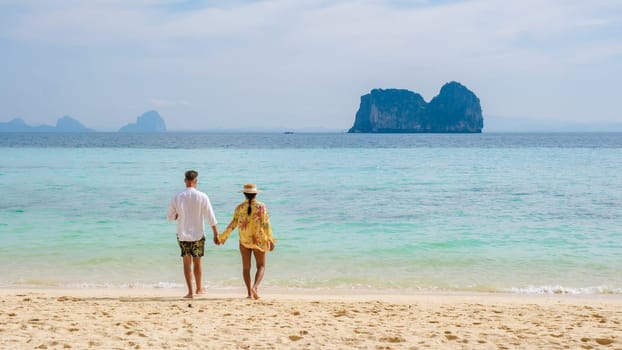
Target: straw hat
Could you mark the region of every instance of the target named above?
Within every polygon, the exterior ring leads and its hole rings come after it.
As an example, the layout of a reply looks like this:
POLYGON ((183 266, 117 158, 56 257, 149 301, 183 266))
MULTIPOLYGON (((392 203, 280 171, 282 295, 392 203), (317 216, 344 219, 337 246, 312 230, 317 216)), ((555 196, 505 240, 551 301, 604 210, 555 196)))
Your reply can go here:
POLYGON ((263 191, 259 190, 258 190, 256 185, 254 184, 245 184, 242 191, 240 192, 247 193, 258 193, 263 191))

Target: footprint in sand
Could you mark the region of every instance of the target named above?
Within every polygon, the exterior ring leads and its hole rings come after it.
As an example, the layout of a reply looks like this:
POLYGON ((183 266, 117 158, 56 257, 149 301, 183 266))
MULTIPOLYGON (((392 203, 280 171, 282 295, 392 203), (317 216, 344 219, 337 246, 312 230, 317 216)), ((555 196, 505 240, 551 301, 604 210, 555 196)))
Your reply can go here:
POLYGON ((390 336, 386 337, 380 338, 380 341, 384 342, 393 343, 400 343, 405 342, 405 339, 402 338, 398 336, 390 336))
POLYGON ((347 316, 348 314, 346 310, 344 309, 340 309, 335 312, 334 317, 340 317, 347 316))
POLYGON ((609 345, 613 343, 613 341, 612 339, 602 338, 596 338, 595 341, 600 345, 609 345))
POLYGON ((72 297, 62 296, 60 297, 58 297, 57 300, 59 302, 63 302, 70 301, 75 302, 80 300, 80 299, 72 297))

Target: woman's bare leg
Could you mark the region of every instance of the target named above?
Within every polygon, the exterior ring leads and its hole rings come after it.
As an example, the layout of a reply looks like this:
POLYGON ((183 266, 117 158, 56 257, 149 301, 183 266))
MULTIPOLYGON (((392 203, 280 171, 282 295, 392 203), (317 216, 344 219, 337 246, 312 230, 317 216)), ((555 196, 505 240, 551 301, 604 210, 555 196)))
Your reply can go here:
POLYGON ((251 261, 251 256, 252 250, 241 245, 239 247, 242 259, 243 274, 243 278, 247 289, 247 298, 252 298, 251 291, 251 279, 250 275, 251 261))
POLYGON ((253 250, 253 254, 255 258, 256 266, 256 271, 255 278, 253 286, 251 290, 252 296, 255 299, 259 299, 258 290, 260 284, 263 278, 265 269, 265 252, 257 250, 253 250))

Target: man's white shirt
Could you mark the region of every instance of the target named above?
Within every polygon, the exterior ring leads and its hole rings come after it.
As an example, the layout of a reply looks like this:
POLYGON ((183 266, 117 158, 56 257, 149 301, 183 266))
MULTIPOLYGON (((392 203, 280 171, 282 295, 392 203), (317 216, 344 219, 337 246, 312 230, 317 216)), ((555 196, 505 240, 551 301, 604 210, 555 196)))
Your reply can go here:
POLYGON ((197 241, 202 239, 205 235, 205 230, 204 221, 208 222, 210 226, 215 226, 217 223, 209 198, 206 194, 192 187, 188 187, 183 191, 174 196, 171 201, 167 215, 168 221, 174 221, 177 214, 177 236, 180 241, 197 241))

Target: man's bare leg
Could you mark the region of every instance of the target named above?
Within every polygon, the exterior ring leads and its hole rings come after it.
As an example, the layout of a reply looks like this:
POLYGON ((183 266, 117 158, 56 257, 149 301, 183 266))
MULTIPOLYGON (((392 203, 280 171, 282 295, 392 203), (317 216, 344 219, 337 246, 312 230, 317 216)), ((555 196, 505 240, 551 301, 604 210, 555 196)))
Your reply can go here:
POLYGON ((184 255, 183 258, 183 265, 184 275, 188 291, 187 295, 183 297, 192 299, 193 298, 192 277, 192 257, 189 255, 184 255))
POLYGON ((245 247, 240 244, 239 247, 242 259, 243 274, 243 278, 246 286, 247 292, 247 298, 252 298, 251 289, 251 285, 250 287, 251 281, 250 273, 251 263, 251 254, 252 250, 245 247))
POLYGON ((253 254, 255 258, 256 265, 256 269, 255 280, 253 286, 251 290, 252 297, 255 299, 259 299, 258 290, 260 284, 263 278, 265 269, 265 253, 258 250, 253 250, 253 254))
POLYGON ((202 272, 201 257, 193 257, 193 271, 195 279, 196 285, 196 294, 203 294, 206 292, 205 291, 202 285, 202 272))

